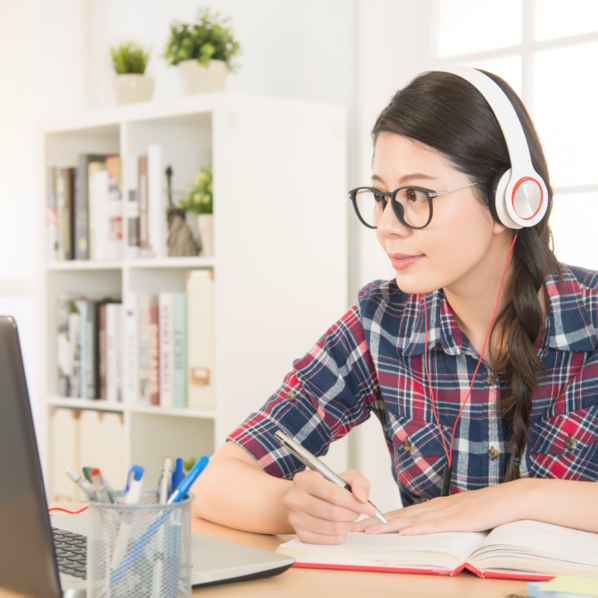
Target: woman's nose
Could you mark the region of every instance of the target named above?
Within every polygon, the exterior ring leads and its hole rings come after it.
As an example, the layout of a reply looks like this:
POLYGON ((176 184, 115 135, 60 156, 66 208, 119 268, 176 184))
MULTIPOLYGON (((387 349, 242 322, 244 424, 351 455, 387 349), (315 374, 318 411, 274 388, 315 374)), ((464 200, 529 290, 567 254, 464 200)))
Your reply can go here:
POLYGON ((377 224, 377 229, 379 233, 385 236, 397 235, 402 236, 409 236, 413 232, 399 220, 394 211, 390 201, 388 201, 377 224))

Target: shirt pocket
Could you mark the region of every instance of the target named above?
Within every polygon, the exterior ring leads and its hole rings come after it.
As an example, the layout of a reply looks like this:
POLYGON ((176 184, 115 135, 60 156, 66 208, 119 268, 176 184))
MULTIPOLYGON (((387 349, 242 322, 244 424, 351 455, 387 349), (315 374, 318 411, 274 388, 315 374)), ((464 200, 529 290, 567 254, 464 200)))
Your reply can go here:
MULTIPOLYGON (((444 468, 448 465, 440 431, 437 424, 412 418, 389 414, 388 431, 393 440, 394 456, 393 465, 400 481, 414 495, 423 499, 427 499, 440 496, 442 487, 442 479, 444 468)), ((450 442, 450 431, 444 426, 445 442, 450 442)))
POLYGON ((540 420, 538 424, 530 427, 530 443, 528 448, 530 473, 531 477, 589 481, 598 481, 598 406, 591 407, 540 420))

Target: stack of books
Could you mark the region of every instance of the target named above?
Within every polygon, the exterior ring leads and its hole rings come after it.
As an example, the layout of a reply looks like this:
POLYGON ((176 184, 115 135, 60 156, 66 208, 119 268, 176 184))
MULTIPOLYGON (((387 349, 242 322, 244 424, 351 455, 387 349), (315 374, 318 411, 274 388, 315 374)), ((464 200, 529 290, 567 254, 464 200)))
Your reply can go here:
POLYGON ((77 166, 65 168, 50 166, 47 172, 47 196, 46 211, 47 217, 48 261, 78 260, 115 261, 129 259, 155 257, 167 257, 166 178, 161 144, 149 145, 146 155, 128 156, 122 161, 119 155, 80 154, 77 166))
POLYGON ((215 306, 213 273, 210 269, 187 272, 186 292, 130 293, 126 296, 124 304, 108 299, 98 301, 82 297, 59 299, 57 309, 57 334, 58 396, 104 400, 109 402, 168 407, 190 407, 196 409, 215 409, 215 306))

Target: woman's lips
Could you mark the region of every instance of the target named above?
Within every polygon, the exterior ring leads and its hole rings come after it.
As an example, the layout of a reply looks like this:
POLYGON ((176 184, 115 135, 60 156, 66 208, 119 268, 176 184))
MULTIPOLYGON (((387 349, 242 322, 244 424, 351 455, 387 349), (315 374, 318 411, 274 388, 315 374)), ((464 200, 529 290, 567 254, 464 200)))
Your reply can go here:
POLYGON ((424 254, 414 255, 404 254, 398 253, 393 254, 388 254, 392 264, 394 270, 401 270, 407 268, 415 263, 420 259, 424 257, 424 254))

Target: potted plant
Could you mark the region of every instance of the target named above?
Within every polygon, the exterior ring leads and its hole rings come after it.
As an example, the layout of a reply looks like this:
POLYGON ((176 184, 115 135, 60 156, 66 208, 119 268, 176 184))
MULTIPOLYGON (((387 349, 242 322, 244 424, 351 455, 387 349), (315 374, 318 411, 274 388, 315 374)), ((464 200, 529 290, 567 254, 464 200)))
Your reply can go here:
POLYGON ((145 76, 145 72, 149 58, 149 50, 142 47, 131 41, 126 41, 110 48, 113 69, 116 73, 112 80, 112 85, 118 105, 151 100, 154 88, 154 82, 152 78, 145 76))
POLYGON ((182 210, 194 212, 197 216, 197 226, 199 233, 199 238, 201 245, 201 256, 213 256, 213 181, 212 162, 207 162, 205 166, 195 175, 193 182, 193 186, 187 193, 184 198, 177 206, 182 210))
POLYGON ((228 25, 230 17, 220 18, 219 12, 212 14, 208 8, 199 8, 197 23, 181 23, 177 21, 172 22, 170 26, 170 36, 164 56, 172 66, 177 66, 181 77, 183 92, 187 94, 220 91, 224 88, 225 81, 228 71, 235 72, 238 68, 231 60, 241 52, 239 43, 235 39, 231 29, 228 25))

